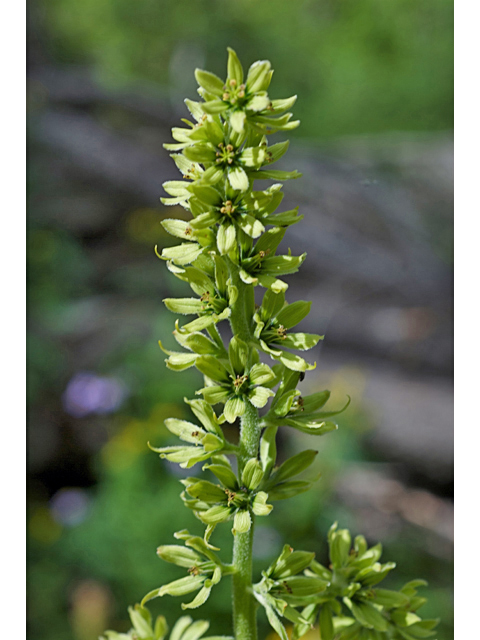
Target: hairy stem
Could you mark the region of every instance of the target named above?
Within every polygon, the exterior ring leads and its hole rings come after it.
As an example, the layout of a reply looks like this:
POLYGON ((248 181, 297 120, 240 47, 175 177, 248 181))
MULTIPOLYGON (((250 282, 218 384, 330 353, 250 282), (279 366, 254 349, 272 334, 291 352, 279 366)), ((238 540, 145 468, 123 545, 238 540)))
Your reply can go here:
MULTIPOLYGON (((235 572, 233 576, 233 616, 235 640, 257 640, 256 603, 252 593, 252 552, 255 517, 252 512, 252 524, 248 533, 235 534, 233 549, 233 565, 235 572)), ((239 293, 237 301, 233 306, 230 321, 233 334, 239 337, 248 343, 251 339, 251 320, 248 316, 248 308, 253 308, 253 286, 243 283, 238 274, 238 267, 230 262, 230 273, 233 283, 237 288, 239 293), (251 304, 246 303, 250 300, 251 304)), ((259 424, 258 410, 247 401, 246 411, 241 420, 241 429, 239 445, 238 466, 238 477, 240 478, 246 462, 253 457, 257 457, 261 430, 259 424)))
MULTIPOLYGON (((234 539, 233 554, 233 565, 235 569, 233 576, 233 612, 235 640, 257 640, 256 603, 252 593, 252 552, 255 515, 251 514, 252 520, 251 528, 247 533, 237 534, 234 539)), ((239 477, 247 460, 252 457, 256 457, 258 451, 260 431, 258 423, 258 411, 248 402, 246 411, 242 419, 241 430, 239 464, 239 477)))

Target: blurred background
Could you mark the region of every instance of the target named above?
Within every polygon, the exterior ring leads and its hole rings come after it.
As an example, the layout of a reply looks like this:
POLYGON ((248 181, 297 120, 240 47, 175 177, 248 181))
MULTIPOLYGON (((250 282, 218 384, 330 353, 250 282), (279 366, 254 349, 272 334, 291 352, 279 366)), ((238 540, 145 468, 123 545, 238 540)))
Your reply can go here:
MULTIPOLYGON (((303 179, 285 184, 286 209, 298 205, 305 221, 289 230, 285 247, 309 255, 300 273, 289 278, 289 300, 313 299, 312 313, 302 327, 327 336, 312 356, 318 366, 303 382, 304 393, 330 387, 334 404, 350 393, 353 402, 340 419, 340 431, 318 440, 283 429, 279 446, 280 458, 306 447, 319 449, 317 465, 322 477, 312 492, 275 506, 274 513, 256 529, 256 561, 260 571, 286 543, 316 551, 319 561, 326 560, 325 534, 333 521, 384 545, 384 559, 398 562, 388 586, 421 576, 430 582, 425 616, 442 616, 437 640, 453 639, 452 620, 452 98, 452 0, 234 0, 29 0, 29 231, 28 235, 29 347, 29 640, 94 640, 105 628, 128 629, 126 606, 182 572, 156 558, 155 547, 169 542, 177 529, 200 532, 199 522, 179 504, 179 470, 147 450, 147 439, 158 445, 170 440, 162 421, 169 416, 188 416, 182 398, 192 396, 201 376, 191 370, 177 375, 166 370, 157 340, 173 345, 174 316, 164 309, 162 298, 186 291, 155 256, 153 246, 171 244, 159 221, 175 213, 159 204, 163 180, 177 179, 176 168, 161 143, 170 141, 169 128, 187 115, 182 98, 195 98, 194 68, 199 66, 225 76, 227 46, 234 47, 245 65, 268 57, 276 71, 270 93, 273 98, 300 95, 294 112, 303 125, 290 135, 291 146, 283 165, 303 171, 303 179)), ((226 633, 230 624, 230 593, 220 588, 194 617, 211 617, 211 633, 226 633)), ((171 623, 181 612, 178 598, 153 601, 152 612, 165 614, 171 623)), ((229 554, 229 526, 213 540, 229 554)), ((262 638, 270 633, 262 618, 262 638)))

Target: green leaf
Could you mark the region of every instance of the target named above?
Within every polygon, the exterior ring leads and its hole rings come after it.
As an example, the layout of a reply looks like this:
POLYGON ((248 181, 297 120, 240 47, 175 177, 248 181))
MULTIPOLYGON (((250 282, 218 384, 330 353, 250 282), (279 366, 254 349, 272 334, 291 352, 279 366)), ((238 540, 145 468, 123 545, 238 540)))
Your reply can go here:
POLYGON ((210 386, 202 389, 197 392, 202 394, 207 402, 213 405, 222 402, 226 402, 230 394, 230 390, 224 387, 220 386, 210 386))
MULTIPOLYGON (((267 179, 282 180, 295 179, 299 178, 303 175, 296 170, 292 171, 284 171, 276 170, 260 169, 262 170, 252 172, 250 176, 254 179, 267 179)), ((282 127, 283 131, 287 128, 282 127)), ((278 126, 274 128, 281 129, 278 126)))
POLYGON ((244 111, 234 111, 230 116, 230 124, 234 131, 238 133, 242 133, 245 128, 246 119, 246 115, 244 111))
POLYGON ((315 556, 315 553, 313 553, 302 551, 294 551, 286 544, 283 550, 287 549, 289 553, 282 554, 276 562, 271 573, 271 577, 276 580, 280 580, 286 578, 296 575, 304 571, 311 563, 315 556))
POLYGON ((244 213, 237 217, 237 223, 246 234, 253 238, 257 238, 264 232, 265 228, 263 224, 258 220, 252 216, 244 213))
POLYGON ((212 114, 212 115, 225 112, 230 106, 222 100, 218 99, 216 100, 211 100, 205 103, 202 103, 201 106, 203 111, 208 114, 212 114))
POLYGON ((185 182, 174 180, 176 181, 168 181, 162 184, 165 191, 170 195, 176 197, 189 198, 189 193, 187 187, 188 186, 185 182))
POLYGON ((216 505, 205 511, 198 513, 198 517, 206 524, 217 524, 225 521, 229 519, 233 511, 233 508, 221 505, 216 505))
POLYGON ((300 419, 287 418, 282 420, 285 425, 290 426, 305 433, 312 435, 320 436, 330 432, 338 429, 338 427, 335 423, 327 421, 322 422, 318 423, 312 422, 306 422, 300 419))
MULTIPOLYGON (((142 638, 147 638, 151 637, 152 633, 151 624, 147 620, 140 612, 140 611, 129 606, 129 615, 133 626, 135 630, 140 636, 142 638)), ((145 611, 143 606, 141 610, 145 611)))
POLYGON ((303 411, 304 415, 308 415, 322 408, 326 403, 330 397, 331 394, 329 390, 326 390, 319 392, 302 397, 303 403, 303 411))
POLYGON ((247 76, 246 85, 247 90, 250 95, 259 91, 263 91, 267 89, 269 84, 269 76, 271 67, 271 63, 266 60, 262 61, 257 61, 250 66, 247 76))
POLYGON ((391 590, 383 589, 375 589, 375 596, 374 601, 379 604, 388 608, 389 609, 393 608, 404 607, 409 604, 409 598, 403 593, 391 590))
POLYGON ((272 101, 272 109, 271 113, 277 115, 281 113, 290 109, 295 103, 297 99, 297 94, 291 97, 286 99, 278 99, 272 101))
POLYGON ((319 577, 301 576, 292 576, 281 580, 279 586, 279 590, 283 597, 290 595, 297 597, 308 597, 316 595, 325 591, 325 590, 329 583, 319 577))
POLYGON ((285 229, 276 227, 265 232, 257 242, 255 246, 255 250, 258 255, 262 251, 267 255, 273 255, 277 249, 285 234, 285 229))
POLYGON ((189 405, 193 413, 207 430, 221 436, 223 435, 216 415, 211 406, 204 400, 199 399, 189 400, 184 398, 185 403, 189 405))
POLYGON ((258 386, 253 389, 248 393, 248 397, 251 403, 257 408, 263 408, 267 403, 269 398, 275 395, 272 391, 266 387, 258 386))
POLYGON ((154 640, 164 640, 164 639, 168 632, 168 625, 164 616, 158 616, 156 619, 154 629, 154 640))
POLYGON ((261 271, 264 273, 275 276, 282 275, 287 275, 296 273, 306 257, 306 252, 300 256, 279 256, 267 257, 262 261, 261 271))
POLYGON ((282 482, 303 472, 312 464, 318 452, 313 450, 305 450, 295 455, 287 460, 272 474, 271 481, 273 483, 277 483, 282 482))
POLYGON ((206 465, 202 468, 210 470, 223 485, 232 491, 238 490, 238 484, 237 479, 231 468, 225 465, 215 464, 209 464, 211 465, 206 465))
POLYGON ((269 514, 273 508, 273 506, 265 502, 268 500, 268 494, 262 491, 258 491, 255 497, 252 504, 252 509, 255 515, 260 516, 265 516, 269 514))
POLYGON ((288 636, 285 628, 275 613, 272 607, 265 603, 264 606, 267 618, 271 626, 276 632, 279 636, 281 640, 288 640, 288 636))
POLYGON ((300 300, 284 306, 277 314, 276 320, 288 330, 300 323, 309 313, 311 308, 311 302, 303 301, 300 300))
POLYGON ((249 346, 242 340, 234 335, 229 344, 229 357, 231 365, 235 374, 240 375, 244 375, 249 352, 249 346))
POLYGON ((263 219, 264 224, 269 224, 281 227, 282 226, 289 226, 301 221, 305 217, 302 215, 298 215, 298 207, 295 209, 280 213, 273 214, 269 215, 263 219))
POLYGON ((288 285, 284 282, 272 276, 268 275, 260 274, 256 280, 262 286, 271 290, 276 293, 284 292, 288 289, 288 285))
POLYGON ((169 358, 165 360, 168 368, 175 371, 182 371, 189 368, 194 365, 197 355, 189 353, 173 352, 165 349, 159 339, 158 343, 163 352, 169 355, 169 358))
POLYGON ((230 424, 234 423, 237 418, 244 415, 246 409, 245 400, 241 397, 237 396, 229 399, 225 402, 224 413, 225 418, 230 424))
POLYGON ((357 580, 365 586, 373 586, 377 584, 383 580, 388 574, 391 571, 396 567, 395 563, 391 562, 382 565, 379 563, 377 563, 371 567, 366 568, 361 571, 357 574, 357 580))
POLYGON ((255 385, 262 385, 275 380, 275 374, 269 366, 265 364, 255 364, 251 369, 249 373, 249 378, 251 383, 255 385))
POLYGON ((276 435, 278 430, 278 426, 271 426, 266 428, 260 442, 260 458, 265 475, 268 476, 276 461, 276 435))
POLYGON ((183 634, 188 628, 192 622, 192 618, 188 616, 183 616, 176 622, 174 626, 170 635, 170 640, 183 640, 183 634))
POLYGON ((275 403, 272 407, 275 415, 281 417, 285 417, 291 410, 295 400, 300 397, 300 393, 298 390, 294 389, 282 395, 275 403))
POLYGON ((228 179, 231 186, 235 190, 243 192, 247 190, 249 186, 249 182, 248 177, 244 169, 237 165, 236 167, 228 169, 228 179))
POLYGON ((275 318, 285 304, 285 295, 283 292, 279 293, 275 293, 269 290, 265 292, 259 312, 261 319, 265 321, 275 318))
POLYGON ((190 225, 190 223, 183 220, 175 219, 165 219, 161 221, 161 223, 164 229, 170 234, 174 236, 182 239, 195 240, 196 236, 195 232, 190 225))
POLYGON ((249 531, 251 527, 251 516, 249 510, 238 510, 234 517, 234 523, 232 531, 235 534, 233 535, 245 533, 249 531))
POLYGON ((238 57, 236 53, 232 48, 228 47, 228 58, 227 69, 228 79, 231 80, 232 79, 236 81, 237 86, 243 83, 243 68, 238 57))
POLYGON ((258 94, 252 97, 247 103, 246 107, 248 111, 259 112, 267 109, 270 103, 270 99, 266 93, 261 93, 263 94, 258 94))
POLYGON ((166 307, 172 312, 181 314, 186 315, 197 314, 202 312, 204 308, 204 304, 200 300, 196 298, 167 298, 163 300, 166 307))
POLYGON ((277 485, 271 489, 269 489, 268 495, 270 500, 281 500, 293 497, 309 490, 313 483, 308 481, 288 481, 277 485))
POLYGON ((163 249, 161 256, 163 259, 172 261, 178 265, 186 265, 192 262, 202 253, 203 249, 201 246, 196 243, 184 243, 180 245, 163 249))
POLYGON ((223 88, 224 84, 223 81, 214 74, 210 72, 202 70, 197 68, 195 71, 195 77, 199 85, 209 93, 216 95, 221 97, 224 92, 223 88))
POLYGON ((242 475, 242 483, 246 488, 250 490, 254 490, 258 487, 261 482, 263 478, 264 474, 261 464, 257 458, 250 458, 247 462, 243 470, 242 475))
POLYGON ((225 223, 219 226, 217 233, 217 246, 220 253, 222 255, 228 254, 235 246, 236 236, 235 227, 233 224, 225 223))
POLYGON ((285 351, 280 353, 282 354, 277 357, 287 368, 293 371, 302 372, 309 370, 315 369, 316 364, 311 365, 298 355, 290 353, 285 351))
POLYGON ((223 356, 226 354, 220 350, 217 344, 212 341, 200 332, 191 333, 186 335, 175 330, 174 336, 179 343, 184 347, 200 355, 208 355, 223 356))
POLYGON ((197 565, 203 561, 200 555, 191 549, 178 545, 164 545, 157 548, 157 555, 161 558, 166 561, 188 569, 189 568, 197 565))
POLYGON ((189 422, 173 418, 165 419, 165 424, 169 431, 184 441, 195 444, 199 444, 200 441, 207 433, 201 428, 189 422))
POLYGON ((265 147, 246 147, 241 153, 239 159, 240 163, 244 166, 250 168, 258 168, 266 161, 267 157, 267 153, 265 147))
POLYGON ((229 371, 218 359, 210 355, 205 355, 197 358, 195 365, 199 371, 212 380, 226 384, 230 384, 231 380, 229 371))
POLYGON ((289 145, 289 140, 282 142, 269 146, 267 150, 270 162, 274 162, 281 158, 285 154, 288 149, 289 145))
MULTIPOLYGON (((183 610, 191 609, 195 609, 199 607, 205 603, 209 596, 211 591, 212 586, 203 586, 192 601, 186 604, 183 602, 181 606, 183 610)), ((205 621, 197 621, 198 623, 202 623, 202 631, 199 636, 197 633, 190 635, 190 637, 195 638, 199 638, 202 632, 208 629, 209 623, 205 621)), ((184 640, 187 636, 194 625, 193 625, 181 639, 184 640)))
POLYGON ((216 158, 216 154, 215 147, 211 143, 207 142, 199 142, 191 146, 187 147, 183 150, 185 157, 193 162, 204 163, 211 163, 215 162, 216 158))
POLYGON ((352 540, 350 532, 346 529, 341 530, 335 530, 329 538, 330 546, 330 558, 332 563, 335 568, 339 568, 345 566, 348 562, 352 540))
POLYGON ((186 490, 188 494, 192 497, 208 503, 217 503, 225 500, 225 492, 223 488, 203 479, 188 486, 186 490))
MULTIPOLYGON (((154 597, 166 595, 179 596, 185 595, 197 590, 202 586, 206 576, 188 576, 174 581, 157 589, 157 596, 151 596, 154 597)), ((142 606, 146 601, 147 595, 142 602, 142 606)))
POLYGON ((321 606, 320 610, 319 621, 319 626, 322 640, 333 640, 334 636, 334 632, 332 612, 327 602, 321 606))
POLYGON ((206 185, 192 184, 190 187, 190 189, 199 200, 203 203, 209 206, 219 206, 222 200, 222 196, 218 190, 211 186, 206 185))
POLYGON ((309 350, 316 346, 320 339, 322 339, 322 336, 316 334, 298 333, 291 333, 293 334, 286 335, 280 343, 284 347, 301 350, 309 350))
POLYGON ((388 626, 385 617, 374 607, 371 604, 352 601, 347 598, 343 598, 344 601, 350 609, 357 620, 361 625, 367 628, 372 628, 378 631, 386 631, 388 626))

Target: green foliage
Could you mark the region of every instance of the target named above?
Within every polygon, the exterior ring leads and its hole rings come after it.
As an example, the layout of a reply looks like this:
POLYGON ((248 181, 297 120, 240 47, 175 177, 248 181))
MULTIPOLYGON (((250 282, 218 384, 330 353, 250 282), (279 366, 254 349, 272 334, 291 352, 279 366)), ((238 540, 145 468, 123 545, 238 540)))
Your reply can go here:
POLYGON ((452 128, 453 26, 453 0, 397 0, 391 3, 380 0, 270 0, 266 2, 210 0, 138 0, 134 3, 128 0, 43 0, 43 7, 49 28, 48 45, 59 60, 94 64, 103 78, 112 83, 133 82, 139 79, 169 87, 174 96, 191 95, 194 89, 188 74, 197 60, 204 59, 209 68, 219 69, 218 63, 226 46, 231 43, 245 60, 259 52, 267 52, 277 67, 275 79, 279 93, 287 92, 293 81, 303 97, 297 109, 307 137, 341 135, 398 130, 436 130, 452 128))
POLYGON ((255 517, 269 515, 273 507, 269 502, 289 498, 310 489, 313 480, 296 479, 312 465, 317 451, 309 450, 298 453, 277 467, 275 440, 278 428, 287 426, 311 435, 324 435, 338 428, 331 418, 344 411, 351 399, 340 409, 324 410, 330 396, 328 389, 303 397, 297 387, 312 365, 288 349, 307 351, 316 345, 321 336, 288 332, 309 314, 310 304, 302 300, 288 305, 285 299, 286 283, 277 277, 295 273, 306 256, 275 255, 288 224, 296 221, 296 213, 275 213, 281 202, 281 183, 262 191, 253 191, 255 179, 296 179, 300 174, 267 169, 287 150, 287 143, 268 144, 268 135, 298 127, 288 110, 295 98, 271 102, 268 91, 272 75, 269 61, 254 62, 246 75, 234 51, 229 49, 226 81, 206 71, 196 70, 201 102, 186 101, 194 121, 185 120, 186 128, 173 128, 174 144, 166 144, 186 181, 168 181, 164 186, 170 197, 164 203, 183 206, 192 216, 190 222, 167 220, 163 228, 185 243, 164 249, 160 255, 174 275, 189 284, 198 298, 169 298, 163 301, 173 313, 198 316, 186 324, 176 322, 175 339, 186 351, 167 352, 167 366, 177 372, 193 366, 204 376, 204 387, 195 392, 204 399, 184 399, 202 426, 175 417, 164 420, 167 428, 183 444, 151 449, 185 469, 206 461, 203 470, 213 475, 217 482, 192 476, 183 479, 182 501, 206 527, 203 538, 183 530, 174 534, 184 545, 162 545, 157 552, 160 558, 185 570, 188 574, 150 591, 130 614, 134 630, 130 636, 107 632, 107 638, 138 637, 159 640, 165 636, 165 623, 159 617, 154 630, 145 604, 156 597, 195 595, 182 609, 196 609, 206 602, 213 589, 226 575, 234 578, 234 629, 237 640, 256 637, 256 603, 264 608, 269 623, 283 640, 288 640, 282 617, 294 623, 294 638, 300 638, 318 619, 323 640, 373 639, 410 640, 431 636, 437 620, 423 620, 415 613, 426 601, 415 594, 422 581, 410 582, 399 591, 373 588, 396 566, 391 562, 380 565, 381 545, 369 549, 363 536, 356 536, 353 547, 350 532, 332 527, 328 536, 331 564, 328 569, 314 560, 312 553, 285 548, 256 585, 252 585, 252 546, 255 517), (217 525, 233 520, 234 551, 232 564, 224 562, 210 540, 217 525), (234 424, 239 417, 241 425, 239 444, 228 441, 223 424, 234 424), (216 326, 227 319, 233 334, 227 348, 216 326), (266 288, 260 307, 255 306, 254 287, 266 288), (273 362, 271 367, 259 359, 261 352, 273 362))

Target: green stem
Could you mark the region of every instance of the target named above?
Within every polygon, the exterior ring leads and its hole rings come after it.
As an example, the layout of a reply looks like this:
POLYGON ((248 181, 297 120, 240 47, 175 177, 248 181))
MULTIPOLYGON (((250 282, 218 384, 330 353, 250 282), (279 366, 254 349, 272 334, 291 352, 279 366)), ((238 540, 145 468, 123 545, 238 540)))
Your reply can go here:
MULTIPOLYGON (((252 524, 250 529, 247 533, 237 534, 234 539, 233 554, 233 565, 235 569, 233 576, 233 615, 235 640, 257 640, 256 603, 252 593, 252 553, 255 515, 251 514, 252 524)), ((247 410, 242 418, 240 444, 240 454, 238 458, 239 468, 239 478, 248 459, 257 456, 259 443, 260 430, 258 426, 258 412, 251 404, 247 402, 247 410)))
POLYGON ((243 340, 248 343, 252 340, 252 318, 255 307, 254 296, 254 289, 253 285, 248 285, 243 282, 239 275, 239 267, 229 260, 228 261, 229 271, 232 283, 238 289, 238 297, 235 303, 232 307, 232 311, 230 321, 232 333, 243 340))
MULTIPOLYGON (((233 549, 233 566, 235 571, 233 575, 233 617, 235 640, 257 640, 256 610, 257 606, 252 591, 252 553, 255 516, 251 513, 252 523, 250 530, 246 533, 235 535, 233 549)), ((230 262, 229 267, 232 282, 238 289, 238 298, 232 309, 230 321, 232 333, 249 343, 252 337, 251 324, 252 320, 251 313, 254 308, 253 286, 243 283, 238 274, 238 266, 230 262)), ((238 457, 238 477, 240 478, 246 462, 253 457, 257 457, 261 430, 259 424, 258 410, 247 401, 245 413, 242 417, 238 457)))

